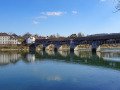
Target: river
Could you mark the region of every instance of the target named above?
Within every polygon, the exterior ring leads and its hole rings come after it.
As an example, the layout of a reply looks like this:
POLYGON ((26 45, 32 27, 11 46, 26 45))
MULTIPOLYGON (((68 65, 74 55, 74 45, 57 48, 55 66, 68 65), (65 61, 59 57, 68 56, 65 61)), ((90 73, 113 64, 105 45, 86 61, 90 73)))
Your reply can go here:
POLYGON ((0 90, 120 90, 120 53, 116 52, 101 52, 103 53, 98 52, 94 54, 90 52, 82 52, 76 51, 71 53, 69 52, 61 52, 63 51, 57 52, 51 51, 47 51, 45 52, 41 51, 39 52, 26 53, 24 52, 0 52, 0 90))

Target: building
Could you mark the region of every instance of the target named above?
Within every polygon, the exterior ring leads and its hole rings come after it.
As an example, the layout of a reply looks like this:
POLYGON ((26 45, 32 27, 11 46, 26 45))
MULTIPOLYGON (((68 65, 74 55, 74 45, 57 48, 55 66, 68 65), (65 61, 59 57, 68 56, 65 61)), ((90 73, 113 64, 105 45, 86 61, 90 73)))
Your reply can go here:
POLYGON ((31 36, 27 39, 26 40, 27 44, 30 44, 35 43, 35 39, 36 41, 35 37, 31 36))
POLYGON ((0 33, 0 45, 9 45, 7 44, 16 45, 21 43, 17 41, 19 40, 15 37, 6 33, 0 33))

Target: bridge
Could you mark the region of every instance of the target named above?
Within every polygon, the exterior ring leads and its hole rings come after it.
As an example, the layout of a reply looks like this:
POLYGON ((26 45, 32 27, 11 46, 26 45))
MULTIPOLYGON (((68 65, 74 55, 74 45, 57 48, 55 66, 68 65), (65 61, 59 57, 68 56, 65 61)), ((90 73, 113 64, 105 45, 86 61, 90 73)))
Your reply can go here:
POLYGON ((106 44, 110 44, 108 45, 112 44, 117 45, 115 44, 120 44, 120 33, 116 33, 114 34, 102 34, 92 35, 84 37, 74 38, 70 39, 72 38, 56 39, 58 38, 54 39, 37 39, 34 44, 32 44, 30 45, 30 49, 35 49, 39 47, 40 49, 40 47, 44 50, 48 49, 49 50, 70 50, 72 51, 81 49, 86 50, 84 49, 95 52, 99 49, 100 46, 106 44))

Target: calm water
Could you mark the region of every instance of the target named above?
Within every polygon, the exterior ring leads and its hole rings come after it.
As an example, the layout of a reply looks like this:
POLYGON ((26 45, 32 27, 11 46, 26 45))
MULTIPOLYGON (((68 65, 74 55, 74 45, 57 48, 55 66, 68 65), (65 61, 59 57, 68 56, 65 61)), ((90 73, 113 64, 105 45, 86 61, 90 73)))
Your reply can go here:
POLYGON ((44 52, 40 51, 42 52, 32 53, 27 53, 7 52, 0 52, 0 90, 120 90, 120 53, 101 53, 93 54, 89 52, 77 52, 77 51, 72 53, 66 52, 57 52, 57 53, 50 51, 44 52))

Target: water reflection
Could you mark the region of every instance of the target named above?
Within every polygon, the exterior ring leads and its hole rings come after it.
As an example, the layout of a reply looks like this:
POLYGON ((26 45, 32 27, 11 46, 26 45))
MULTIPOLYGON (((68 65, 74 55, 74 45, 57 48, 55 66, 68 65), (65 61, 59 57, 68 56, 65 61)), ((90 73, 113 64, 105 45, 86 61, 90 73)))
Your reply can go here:
POLYGON ((21 54, 15 53, 8 53, 0 52, 0 65, 4 65, 17 62, 21 56, 21 54))
POLYGON ((83 51, 85 52, 79 51, 74 51, 74 54, 78 57, 84 58, 85 57, 91 57, 92 55, 92 53, 91 52, 83 51))
POLYGON ((34 62, 35 60, 35 54, 27 54, 26 59, 30 62, 34 62))
POLYGON ((42 51, 38 52, 14 52, 16 53, 10 52, 1 52, 0 55, 0 74, 1 76, 0 81, 1 81, 0 85, 0 89, 3 90, 48 90, 52 87, 52 90, 119 90, 120 86, 119 84, 120 82, 120 62, 118 61, 114 61, 114 58, 119 58, 120 54, 118 53, 101 53, 99 52, 95 54, 90 52, 84 52, 76 51, 71 53, 69 52, 56 52, 50 51, 45 52, 42 51), (112 59, 110 60, 106 60, 106 58, 112 59), (14 63, 14 65, 12 64, 10 63, 14 63))
POLYGON ((55 54, 56 53, 52 50, 46 50, 46 53, 51 56, 54 56, 55 54))
POLYGON ((114 62, 120 62, 120 53, 116 52, 106 52, 108 53, 104 52, 106 53, 101 53, 101 57, 106 60, 114 62))
POLYGON ((66 57, 70 54, 70 51, 58 51, 61 56, 66 57))
POLYGON ((11 63, 15 63, 20 60, 21 60, 27 63, 38 61, 44 60, 48 59, 46 60, 55 60, 59 62, 59 61, 63 61, 67 63, 72 63, 83 64, 95 66, 107 67, 108 68, 120 69, 120 53, 111 52, 109 53, 98 52, 95 54, 94 54, 90 52, 84 52, 78 51, 74 51, 74 53, 70 53, 69 51, 61 51, 57 52, 51 51, 45 51, 47 52, 40 51, 40 52, 24 53, 18 53, 3 52, 0 53, 0 65, 6 65, 11 63))
POLYGON ((61 81, 63 79, 59 76, 55 75, 56 76, 48 76, 47 79, 49 81, 61 81))
POLYGON ((101 52, 96 52, 96 54, 99 58, 103 57, 101 55, 101 52))

